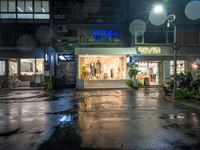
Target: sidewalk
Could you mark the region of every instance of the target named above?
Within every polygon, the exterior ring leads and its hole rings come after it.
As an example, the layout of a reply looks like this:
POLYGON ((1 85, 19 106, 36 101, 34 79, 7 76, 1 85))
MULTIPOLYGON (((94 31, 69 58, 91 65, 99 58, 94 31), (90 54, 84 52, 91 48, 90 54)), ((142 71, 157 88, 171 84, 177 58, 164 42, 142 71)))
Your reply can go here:
POLYGON ((13 91, 18 90, 42 90, 45 88, 43 87, 17 87, 13 88, 0 88, 0 91, 9 91, 9 90, 11 91, 15 90, 13 91))
POLYGON ((190 100, 185 101, 187 100, 179 101, 181 100, 177 101, 179 100, 175 100, 171 97, 173 96, 164 96, 164 100, 174 103, 177 105, 179 105, 187 107, 198 110, 199 112, 200 110, 200 103, 191 102, 190 100))

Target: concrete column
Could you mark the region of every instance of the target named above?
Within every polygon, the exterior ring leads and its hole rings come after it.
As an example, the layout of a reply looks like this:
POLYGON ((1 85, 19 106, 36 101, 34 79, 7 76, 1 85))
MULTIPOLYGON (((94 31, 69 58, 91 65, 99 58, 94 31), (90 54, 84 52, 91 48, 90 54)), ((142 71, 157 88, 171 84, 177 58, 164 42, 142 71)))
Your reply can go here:
POLYGON ((170 61, 163 61, 163 84, 165 84, 165 83, 170 81, 171 80, 170 69, 170 61))
POLYGON ((159 62, 158 65, 159 70, 158 71, 159 84, 162 85, 163 85, 164 81, 162 80, 164 79, 163 72, 163 67, 164 69, 163 65, 163 61, 161 62, 159 62))

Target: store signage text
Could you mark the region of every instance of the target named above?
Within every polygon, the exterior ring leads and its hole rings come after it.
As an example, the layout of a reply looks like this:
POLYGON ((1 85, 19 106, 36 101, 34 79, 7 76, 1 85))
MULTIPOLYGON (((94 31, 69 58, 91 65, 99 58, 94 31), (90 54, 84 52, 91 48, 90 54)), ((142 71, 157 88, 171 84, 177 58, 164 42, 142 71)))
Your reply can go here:
POLYGON ((138 54, 161 54, 161 48, 159 47, 138 47, 138 51, 137 49, 138 54))
POLYGON ((58 57, 58 61, 61 62, 75 61, 75 56, 74 55, 66 54, 59 54, 58 57))

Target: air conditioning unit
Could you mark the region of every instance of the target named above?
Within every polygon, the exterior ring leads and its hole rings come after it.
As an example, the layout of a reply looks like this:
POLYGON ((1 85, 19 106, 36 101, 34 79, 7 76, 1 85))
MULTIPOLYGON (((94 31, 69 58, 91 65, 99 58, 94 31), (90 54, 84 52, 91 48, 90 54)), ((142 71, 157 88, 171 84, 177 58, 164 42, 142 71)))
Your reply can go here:
POLYGON ((68 32, 68 28, 67 25, 57 25, 56 29, 58 33, 67 33, 68 32))

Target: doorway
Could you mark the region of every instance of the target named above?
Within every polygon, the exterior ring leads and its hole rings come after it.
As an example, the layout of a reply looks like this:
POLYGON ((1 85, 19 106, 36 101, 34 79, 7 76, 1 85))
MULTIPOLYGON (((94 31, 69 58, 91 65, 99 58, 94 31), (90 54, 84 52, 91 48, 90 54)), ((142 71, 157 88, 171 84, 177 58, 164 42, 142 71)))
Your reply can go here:
POLYGON ((137 76, 137 77, 142 84, 144 84, 145 79, 148 79, 149 83, 149 85, 159 85, 159 62, 153 61, 152 62, 150 61, 146 62, 148 61, 143 61, 139 62, 136 62, 136 66, 139 71, 140 71, 137 76))

